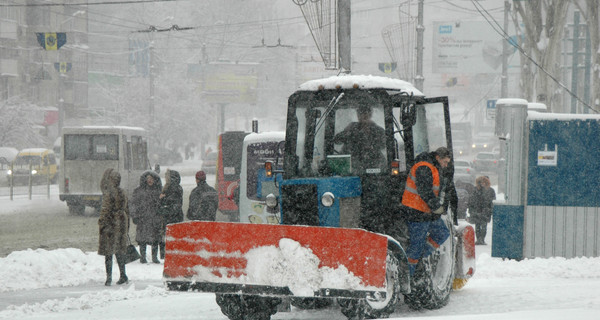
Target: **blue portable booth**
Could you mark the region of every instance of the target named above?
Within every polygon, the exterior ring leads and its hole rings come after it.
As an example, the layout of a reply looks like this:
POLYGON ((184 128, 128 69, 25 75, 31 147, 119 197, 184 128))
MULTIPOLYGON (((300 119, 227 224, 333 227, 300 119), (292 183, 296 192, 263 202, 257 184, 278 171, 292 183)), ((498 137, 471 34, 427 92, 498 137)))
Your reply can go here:
POLYGON ((564 114, 542 113, 527 110, 527 101, 520 99, 499 99, 497 105, 496 135, 504 142, 503 155, 506 164, 498 177, 505 190, 505 204, 495 205, 493 217, 492 256, 515 259, 539 257, 598 257, 600 248, 600 115, 564 114))

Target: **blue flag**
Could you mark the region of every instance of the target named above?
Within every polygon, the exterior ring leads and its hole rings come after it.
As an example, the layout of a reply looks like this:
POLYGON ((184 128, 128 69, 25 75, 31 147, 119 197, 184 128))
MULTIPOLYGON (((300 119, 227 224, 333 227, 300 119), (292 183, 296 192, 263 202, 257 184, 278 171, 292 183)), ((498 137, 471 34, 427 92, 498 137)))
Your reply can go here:
POLYGON ((37 39, 40 45, 46 50, 57 50, 61 47, 66 43, 66 33, 60 33, 49 32, 45 33, 36 33, 37 39))

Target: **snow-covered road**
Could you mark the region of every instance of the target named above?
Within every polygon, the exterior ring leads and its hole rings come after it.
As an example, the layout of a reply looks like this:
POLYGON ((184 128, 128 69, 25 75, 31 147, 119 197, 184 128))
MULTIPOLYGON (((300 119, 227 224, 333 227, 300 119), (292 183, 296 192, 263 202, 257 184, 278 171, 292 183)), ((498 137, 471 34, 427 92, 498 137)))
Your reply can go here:
MULTIPOLYGON (((15 251, 0 260, 0 319, 222 319, 226 319, 215 302, 214 294, 201 293, 171 292, 164 288, 162 280, 162 264, 142 264, 134 262, 126 266, 130 281, 128 285, 107 287, 103 285, 105 279, 103 258, 95 253, 72 248, 53 250, 42 249, 15 251)), ((475 275, 462 290, 452 293, 448 305, 440 310, 426 311, 413 311, 402 305, 392 316, 398 318, 463 319, 598 319, 600 312, 600 258, 583 258, 569 259, 557 258, 516 261, 491 258, 489 246, 477 246, 477 269, 475 275)), ((57 200, 39 199, 19 199, 12 201, 0 197, 0 215, 17 214, 25 209, 42 210, 53 205, 64 205, 57 200)), ((271 319, 345 319, 337 306, 326 310, 309 311, 292 308, 291 312, 279 312, 271 319)), ((491 243, 492 230, 490 225, 487 242, 491 243)), ((185 188, 189 187, 190 182, 184 179, 185 188)))

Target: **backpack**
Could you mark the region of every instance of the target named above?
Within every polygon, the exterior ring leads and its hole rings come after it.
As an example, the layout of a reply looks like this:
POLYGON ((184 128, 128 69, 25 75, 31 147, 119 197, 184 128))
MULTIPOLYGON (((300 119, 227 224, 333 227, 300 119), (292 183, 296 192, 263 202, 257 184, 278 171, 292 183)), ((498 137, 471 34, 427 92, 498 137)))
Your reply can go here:
POLYGON ((216 191, 210 190, 212 191, 207 191, 202 194, 200 204, 200 219, 207 221, 216 221, 216 214, 218 207, 218 196, 216 191))
POLYGON ((193 211, 188 211, 188 220, 216 221, 216 212, 218 208, 218 195, 216 191, 212 188, 206 188, 201 193, 198 205, 193 211))

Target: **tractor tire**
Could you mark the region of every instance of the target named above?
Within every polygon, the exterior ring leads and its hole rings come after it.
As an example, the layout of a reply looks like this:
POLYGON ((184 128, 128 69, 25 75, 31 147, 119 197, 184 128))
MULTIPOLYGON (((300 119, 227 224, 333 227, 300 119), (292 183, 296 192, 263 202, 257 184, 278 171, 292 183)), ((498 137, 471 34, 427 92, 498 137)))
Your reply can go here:
POLYGON ((366 319, 365 308, 366 310, 366 303, 364 299, 346 299, 338 298, 337 301, 341 308, 341 312, 346 316, 348 320, 362 320, 366 319))
POLYGON ((280 298, 265 297, 249 295, 227 294, 216 294, 216 301, 220 308, 223 314, 227 316, 231 320, 270 320, 271 316, 277 312, 277 305, 282 302, 280 298))
POLYGON ((432 310, 444 307, 448 302, 454 279, 456 242, 453 226, 449 220, 445 219, 446 224, 450 232, 450 236, 438 250, 428 257, 420 260, 416 268, 414 276, 411 280, 411 293, 404 296, 404 301, 411 309, 416 310, 428 309, 432 310))
POLYGON ((386 266, 386 297, 382 300, 376 300, 371 298, 363 299, 338 299, 342 313, 349 319, 370 319, 387 318, 395 311, 400 293, 398 277, 399 279, 399 264, 398 260, 392 251, 388 251, 386 266))
POLYGON ((306 310, 319 309, 327 308, 333 304, 334 299, 330 298, 291 298, 291 305, 297 308, 306 310))

